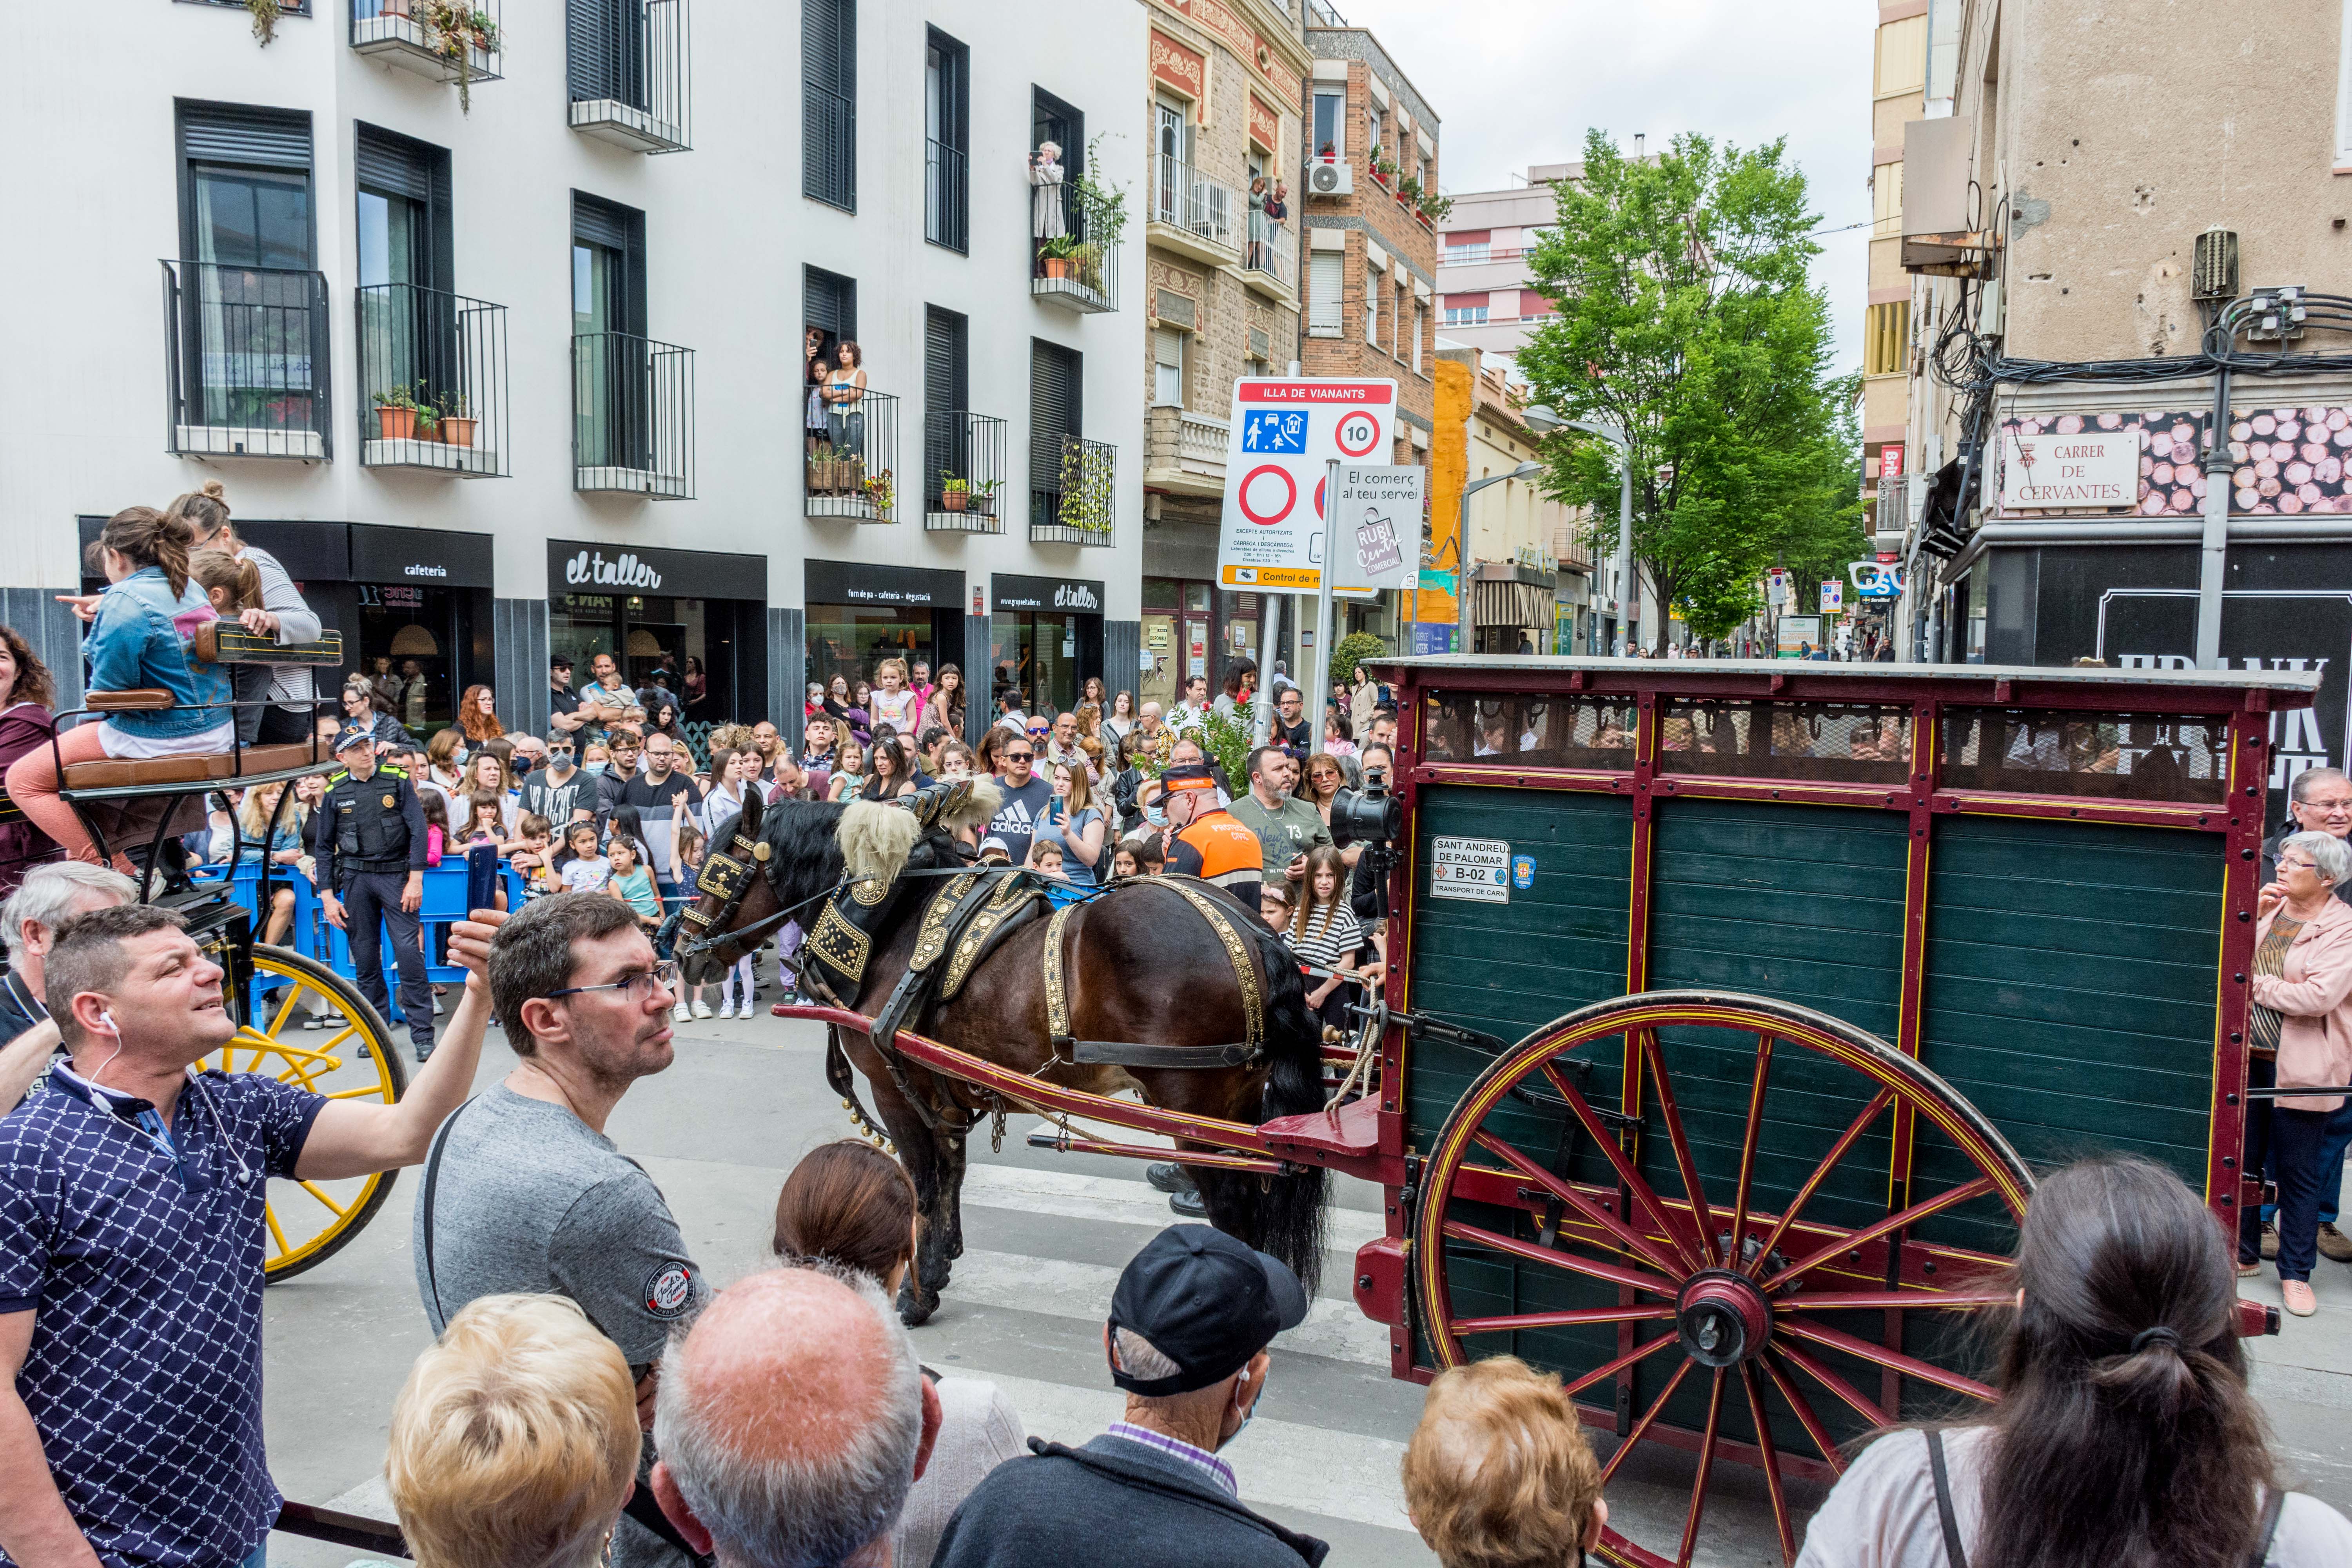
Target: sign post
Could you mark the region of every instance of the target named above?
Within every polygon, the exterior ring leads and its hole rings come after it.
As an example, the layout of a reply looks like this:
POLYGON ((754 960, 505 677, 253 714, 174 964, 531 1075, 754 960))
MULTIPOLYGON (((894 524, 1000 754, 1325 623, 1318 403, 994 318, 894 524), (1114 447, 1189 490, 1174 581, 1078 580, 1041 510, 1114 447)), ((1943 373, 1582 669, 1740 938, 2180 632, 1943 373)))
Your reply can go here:
MULTIPOLYGON (((1336 506, 1342 463, 1358 463, 1392 448, 1397 395, 1393 379, 1243 379, 1235 384, 1218 560, 1220 587, 1313 596, 1312 637, 1302 637, 1302 680, 1311 742, 1319 739, 1328 694, 1330 593, 1362 584, 1334 584, 1327 568, 1337 553, 1336 506)), ((1270 669, 1262 671, 1261 690, 1270 692, 1270 669)))

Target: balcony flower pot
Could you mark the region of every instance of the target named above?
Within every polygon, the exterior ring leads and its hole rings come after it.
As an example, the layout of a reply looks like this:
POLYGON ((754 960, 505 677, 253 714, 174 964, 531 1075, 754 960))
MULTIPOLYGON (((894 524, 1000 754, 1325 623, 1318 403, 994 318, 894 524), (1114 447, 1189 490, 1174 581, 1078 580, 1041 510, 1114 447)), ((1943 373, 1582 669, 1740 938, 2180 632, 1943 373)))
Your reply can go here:
POLYGON ((445 415, 438 423, 442 440, 447 444, 463 447, 474 447, 478 422, 476 418, 445 415))
POLYGON ((413 405, 379 405, 375 411, 378 416, 380 438, 388 441, 404 441, 415 439, 416 410, 413 405))
POLYGON ((1045 257, 1043 262, 1045 277, 1052 279, 1068 280, 1075 276, 1076 266, 1075 260, 1069 258, 1045 257))
POLYGON ((961 512, 966 510, 971 498, 968 490, 950 490, 942 492, 940 499, 941 510, 948 512, 961 512))

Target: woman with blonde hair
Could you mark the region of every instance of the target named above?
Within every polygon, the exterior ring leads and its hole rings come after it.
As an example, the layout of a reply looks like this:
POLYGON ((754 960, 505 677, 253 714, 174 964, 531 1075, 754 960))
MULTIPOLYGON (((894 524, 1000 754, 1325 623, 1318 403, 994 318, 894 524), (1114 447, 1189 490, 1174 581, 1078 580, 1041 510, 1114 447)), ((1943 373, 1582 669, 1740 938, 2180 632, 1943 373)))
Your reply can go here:
POLYGON ((1447 1370, 1433 1379, 1401 1468, 1408 1518, 1444 1568, 1554 1568, 1580 1560, 1597 1542, 1609 1513, 1601 1495, 1600 1470, 1578 1415, 1556 1374, 1538 1373, 1517 1357, 1502 1356, 1447 1370))
POLYGON ((506 1294, 478 1298, 452 1318, 438 1341, 417 1359, 394 1406, 385 1467, 388 1489, 410 1551, 420 1568, 593 1568, 604 1558, 615 1525, 635 1487, 641 1437, 633 1384, 621 1352, 570 1300, 556 1295, 506 1294))
POLYGON ((271 906, 261 940, 268 944, 281 943, 293 918, 297 892, 287 877, 296 873, 304 857, 304 826, 309 816, 299 801, 289 803, 281 814, 276 809, 287 786, 282 782, 245 790, 236 812, 239 865, 258 865, 266 858, 281 868, 274 874, 271 906))

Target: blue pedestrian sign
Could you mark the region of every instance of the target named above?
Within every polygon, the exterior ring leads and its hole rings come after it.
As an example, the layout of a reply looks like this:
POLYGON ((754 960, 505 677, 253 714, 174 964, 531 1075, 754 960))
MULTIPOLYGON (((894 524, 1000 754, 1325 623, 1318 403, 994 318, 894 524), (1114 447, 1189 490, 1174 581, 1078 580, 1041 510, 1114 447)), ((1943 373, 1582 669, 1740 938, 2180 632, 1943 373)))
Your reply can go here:
POLYGON ((1243 433, 1244 453, 1303 454, 1307 449, 1308 417, 1303 409, 1262 408, 1252 412, 1245 421, 1243 433))

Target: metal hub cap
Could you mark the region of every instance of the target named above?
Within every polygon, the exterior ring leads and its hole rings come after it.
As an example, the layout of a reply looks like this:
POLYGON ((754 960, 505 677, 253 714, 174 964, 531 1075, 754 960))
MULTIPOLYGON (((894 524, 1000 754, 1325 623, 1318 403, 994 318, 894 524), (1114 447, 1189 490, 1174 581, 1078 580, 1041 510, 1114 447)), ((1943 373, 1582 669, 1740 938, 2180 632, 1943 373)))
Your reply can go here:
POLYGON ((1769 1340, 1771 1316, 1769 1303, 1756 1282, 1743 1276, 1724 1270, 1708 1270, 1693 1275, 1677 1296, 1676 1321, 1681 1343, 1691 1359, 1710 1369, 1730 1367, 1759 1355, 1769 1340))

